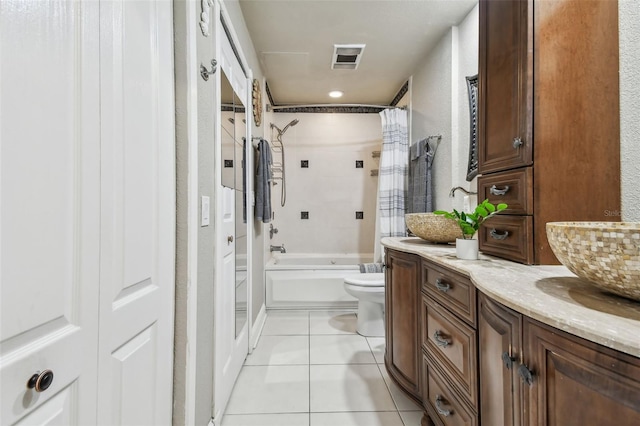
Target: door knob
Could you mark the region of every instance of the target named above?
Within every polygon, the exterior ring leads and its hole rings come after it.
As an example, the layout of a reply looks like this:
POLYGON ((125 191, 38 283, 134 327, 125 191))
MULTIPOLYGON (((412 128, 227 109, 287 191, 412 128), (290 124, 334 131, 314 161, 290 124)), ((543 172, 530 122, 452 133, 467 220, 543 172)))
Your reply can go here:
POLYGON ((52 371, 47 369, 42 372, 37 372, 33 374, 27 383, 27 388, 33 389, 37 392, 42 392, 48 389, 52 383, 54 375, 52 371))

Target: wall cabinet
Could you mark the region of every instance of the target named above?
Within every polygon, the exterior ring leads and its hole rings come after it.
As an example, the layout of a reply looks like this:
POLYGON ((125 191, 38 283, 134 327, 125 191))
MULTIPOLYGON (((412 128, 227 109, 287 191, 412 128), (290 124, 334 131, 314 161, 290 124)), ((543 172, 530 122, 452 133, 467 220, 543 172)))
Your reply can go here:
POLYGON ((556 221, 602 221, 619 220, 620 206, 618 44, 617 1, 581 2, 570 0, 480 0, 479 37, 479 109, 478 114, 479 199, 488 198, 492 203, 507 202, 510 206, 502 222, 490 221, 479 230, 480 248, 483 252, 527 264, 558 264, 546 239, 546 223, 556 221))
POLYGON ((425 409, 422 425, 547 426, 581 426, 587 424, 602 426, 640 425, 640 359, 585 340, 541 323, 506 307, 478 291, 466 276, 418 256, 387 249, 386 366, 390 374, 410 396, 421 401, 425 409))
POLYGON ((422 361, 419 350, 420 345, 419 316, 420 272, 420 257, 400 252, 388 250, 386 254, 385 267, 385 336, 386 340, 385 359, 385 364, 390 374, 401 387, 415 399, 420 400, 420 365, 422 361))

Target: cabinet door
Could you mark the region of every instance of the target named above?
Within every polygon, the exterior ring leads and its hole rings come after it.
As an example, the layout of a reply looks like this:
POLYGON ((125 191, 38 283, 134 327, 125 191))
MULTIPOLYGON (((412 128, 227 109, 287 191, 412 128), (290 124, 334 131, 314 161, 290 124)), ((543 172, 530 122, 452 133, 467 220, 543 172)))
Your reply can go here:
POLYGON ((525 353, 528 358, 529 367, 533 374, 533 385, 527 389, 530 408, 529 425, 570 426, 597 425, 602 426, 634 426, 640 424, 640 360, 570 335, 540 324, 527 318, 524 324, 525 353))
POLYGON ((482 424, 496 426, 512 426, 521 425, 521 383, 517 376, 518 361, 521 348, 522 315, 492 301, 481 293, 479 299, 479 317, 478 321, 479 349, 480 401, 481 399, 480 414, 482 424))
POLYGON ((532 164, 532 61, 529 53, 532 41, 531 9, 533 0, 505 0, 501 1, 481 0, 480 5, 479 100, 479 170, 481 174, 520 167, 532 164))
POLYGON ((419 343, 420 335, 419 325, 420 285, 419 279, 421 262, 418 256, 392 251, 387 251, 386 266, 385 310, 386 328, 386 365, 392 376, 410 393, 419 399, 420 395, 419 343))

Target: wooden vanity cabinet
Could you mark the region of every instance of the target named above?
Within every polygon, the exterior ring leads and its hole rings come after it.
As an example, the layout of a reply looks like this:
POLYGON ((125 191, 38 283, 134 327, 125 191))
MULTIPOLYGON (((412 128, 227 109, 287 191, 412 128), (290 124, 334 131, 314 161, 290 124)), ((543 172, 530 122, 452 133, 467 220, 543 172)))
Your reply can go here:
POLYGON ((610 426, 640 425, 640 360, 550 327, 509 309, 481 294, 478 298, 479 307, 478 312, 480 394, 481 403, 480 416, 482 425, 499 426, 582 426, 587 425, 610 426))
POLYGON ((620 221, 620 171, 618 5, 618 1, 532 0, 479 0, 479 66, 478 121, 479 197, 486 197, 493 203, 507 202, 511 208, 501 216, 511 218, 500 223, 489 221, 479 232, 480 251, 525 264, 558 264, 546 238, 546 223, 556 221, 620 221))
POLYGON ((497 303, 480 293, 478 297, 479 370, 480 384, 480 417, 483 425, 498 426, 518 426, 523 425, 523 391, 521 379, 517 373, 522 351, 522 338, 523 316, 497 303))
POLYGON ((402 388, 416 400, 421 401, 421 385, 420 374, 422 359, 420 351, 420 289, 421 257, 392 250, 386 250, 385 267, 385 365, 391 376, 398 384, 402 388))
POLYGON ((407 394, 425 407, 422 426, 585 426, 640 426, 640 359, 602 346, 541 323, 504 306, 477 290, 469 278, 457 272, 416 255, 386 249, 386 306, 385 313, 386 341, 385 364, 389 374, 407 394))
POLYGON ((567 426, 597 425, 602 426, 640 426, 640 360, 568 334, 525 317, 524 328, 524 350, 525 360, 533 374, 533 384, 525 387, 529 414, 528 425, 567 426))
POLYGON ((439 426, 458 425, 477 425, 479 403, 477 362, 478 358, 478 341, 476 327, 476 290, 469 278, 455 272, 423 260, 422 265, 422 302, 421 323, 422 337, 421 341, 424 363, 429 368, 423 368, 423 401, 426 410, 434 424, 439 426))

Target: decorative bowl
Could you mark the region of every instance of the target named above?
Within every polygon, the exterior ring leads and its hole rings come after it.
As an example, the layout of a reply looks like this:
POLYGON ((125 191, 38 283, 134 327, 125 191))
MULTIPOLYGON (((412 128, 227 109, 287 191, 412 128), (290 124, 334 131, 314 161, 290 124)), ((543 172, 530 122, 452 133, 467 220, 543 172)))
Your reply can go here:
POLYGON ((546 224, 547 237, 551 248, 560 262, 578 276, 587 280, 594 285, 602 289, 621 296, 640 301, 640 222, 552 222, 546 224))
POLYGON ((423 239, 431 242, 442 243, 454 242, 458 238, 462 238, 462 232, 455 220, 446 218, 440 215, 436 215, 432 213, 410 213, 405 215, 405 222, 410 231, 415 235, 423 239))

